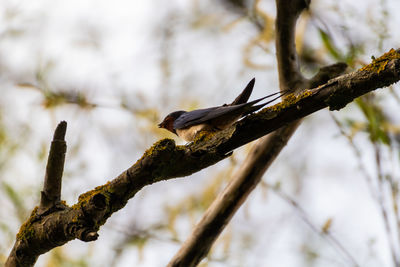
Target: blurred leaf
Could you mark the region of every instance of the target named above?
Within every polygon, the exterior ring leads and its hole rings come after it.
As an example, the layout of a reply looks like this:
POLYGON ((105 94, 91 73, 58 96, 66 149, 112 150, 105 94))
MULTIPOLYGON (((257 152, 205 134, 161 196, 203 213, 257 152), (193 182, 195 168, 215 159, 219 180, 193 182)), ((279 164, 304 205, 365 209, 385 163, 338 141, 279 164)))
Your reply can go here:
MULTIPOLYGON (((2 234, 6 235, 6 239, 3 239, 1 245, 5 246, 12 245, 12 241, 13 243, 15 239, 15 229, 14 229, 9 225, 9 221, 4 222, 6 223, 0 221, 0 229, 2 234)), ((0 262, 2 262, 1 259, 0 262)))
POLYGON ((358 132, 363 131, 367 128, 367 126, 365 122, 362 122, 358 121, 348 118, 346 118, 345 121, 344 120, 346 126, 350 128, 350 132, 348 135, 348 136, 351 140, 358 132))
POLYGON ((303 244, 303 246, 301 248, 301 252, 304 253, 306 260, 309 264, 308 266, 312 266, 312 263, 317 259, 320 257, 318 253, 312 248, 307 244, 303 244))
POLYGON ((159 113, 158 109, 152 108, 146 108, 148 109, 143 109, 134 111, 134 114, 140 118, 143 118, 147 120, 152 123, 157 123, 160 119, 159 113))
POLYGON ((240 11, 242 12, 246 9, 247 5, 246 6, 247 2, 246 0, 220 0, 221 3, 225 4, 228 8, 232 8, 234 12, 235 11, 240 11))
POLYGON ((51 109, 65 104, 74 104, 78 106, 83 109, 91 109, 97 107, 98 105, 88 101, 87 96, 82 92, 75 90, 70 90, 68 89, 56 91, 50 90, 46 82, 42 80, 45 78, 39 78, 43 81, 37 82, 40 84, 36 85, 29 83, 18 83, 17 86, 21 88, 29 89, 33 89, 38 91, 42 93, 43 97, 42 104, 45 108, 51 109))
POLYGON ((2 187, 6 195, 13 204, 15 208, 18 218, 22 223, 26 218, 27 213, 24 205, 24 201, 23 196, 21 196, 19 192, 15 191, 14 188, 7 183, 3 181, 2 186, 2 187))
POLYGON ((325 31, 321 28, 318 28, 319 33, 323 44, 328 51, 330 55, 334 57, 334 59, 339 60, 343 60, 343 58, 340 51, 336 48, 333 42, 333 40, 330 34, 325 31))
POLYGON ((173 237, 173 238, 177 238, 178 235, 175 226, 176 221, 180 213, 180 211, 178 208, 174 207, 168 207, 166 208, 167 212, 167 216, 168 220, 167 224, 167 228, 171 233, 173 237))
POLYGON ((373 100, 375 99, 371 93, 369 95, 362 97, 356 99, 355 102, 367 120, 368 124, 367 130, 369 134, 370 138, 372 142, 382 142, 383 144, 390 145, 390 139, 385 129, 384 125, 389 124, 388 120, 382 110, 373 100))
POLYGON ((325 222, 321 229, 322 229, 322 233, 327 234, 329 231, 332 225, 333 220, 332 218, 328 218, 325 222))
POLYGON ((28 82, 24 83, 17 83, 16 86, 23 88, 30 89, 41 90, 38 87, 30 83, 26 83, 28 82))
POLYGON ((350 36, 346 36, 346 33, 342 33, 343 37, 348 40, 347 52, 344 53, 337 48, 331 35, 331 34, 319 27, 318 26, 318 31, 323 44, 329 55, 333 57, 335 60, 342 61, 349 65, 350 67, 354 67, 356 63, 358 56, 364 52, 364 48, 365 44, 361 43, 356 43, 352 41, 350 36))
POLYGON ((229 256, 229 252, 231 248, 231 246, 233 242, 233 238, 232 227, 227 227, 224 229, 224 233, 221 238, 221 241, 223 245, 223 251, 225 255, 223 256, 227 257, 229 256))
POLYGON ((144 248, 148 241, 149 241, 149 235, 135 235, 130 238, 128 244, 132 245, 138 248, 139 260, 143 260, 143 254, 144 248))
POLYGON ((89 265, 86 259, 86 257, 83 257, 79 258, 74 255, 72 256, 76 258, 70 258, 63 247, 58 247, 50 251, 50 256, 47 261, 45 265, 47 267, 52 267, 56 266, 61 267, 88 267, 89 265))
POLYGON ((54 108, 60 106, 64 104, 74 104, 78 106, 83 109, 91 109, 97 106, 96 104, 90 103, 87 99, 86 95, 80 92, 72 91, 63 91, 55 92, 48 90, 44 90, 46 91, 42 91, 43 93, 44 98, 42 104, 45 108, 50 108, 48 109, 54 108))
POLYGON ((40 146, 40 148, 38 152, 38 159, 39 161, 43 161, 46 160, 47 155, 48 153, 48 149, 47 151, 48 144, 46 142, 42 142, 40 146))
MULTIPOLYGON (((123 230, 124 234, 124 238, 114 247, 116 253, 114 258, 114 262, 120 258, 123 251, 128 248, 134 246, 138 251, 139 256, 139 260, 143 260, 143 252, 146 246, 151 239, 160 239, 158 233, 162 230, 166 230, 166 225, 162 224, 158 224, 152 225, 145 229, 139 229, 135 222, 131 222, 127 229, 123 230)), ((172 241, 176 241, 173 238, 172 241)))
POLYGON ((265 12, 260 6, 261 2, 260 0, 256 0, 253 7, 253 14, 252 18, 253 22, 257 25, 260 30, 260 32, 255 38, 251 39, 244 49, 243 60, 246 66, 250 67, 254 69, 267 69, 272 67, 265 64, 256 63, 251 55, 255 49, 259 49, 260 47, 269 53, 269 45, 275 41, 275 27, 274 29, 275 18, 271 15, 265 12))
MULTIPOLYGON (((361 43, 356 44, 352 43, 349 45, 349 49, 344 58, 343 61, 346 62, 349 66, 354 68, 356 66, 356 62, 358 64, 361 62, 357 62, 359 57, 359 56, 364 54, 364 48, 365 44, 361 43)), ((359 65, 366 65, 364 62, 359 65)))

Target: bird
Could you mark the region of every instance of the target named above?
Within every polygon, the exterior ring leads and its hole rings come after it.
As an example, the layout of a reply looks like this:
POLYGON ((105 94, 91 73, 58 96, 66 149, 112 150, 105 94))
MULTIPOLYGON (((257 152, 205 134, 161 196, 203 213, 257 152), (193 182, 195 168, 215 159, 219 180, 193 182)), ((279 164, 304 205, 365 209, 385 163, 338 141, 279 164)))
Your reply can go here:
POLYGON ((166 116, 162 122, 158 124, 158 128, 163 128, 175 134, 182 139, 188 142, 192 142, 200 131, 219 131, 228 128, 241 118, 246 116, 258 110, 282 96, 286 92, 277 92, 255 100, 247 102, 252 92, 255 82, 255 78, 253 78, 247 85, 239 96, 230 104, 226 104, 219 106, 189 111, 180 110, 171 113, 166 116), (265 99, 266 99, 279 94, 280 95, 267 102, 262 104, 256 105, 255 104, 265 99))

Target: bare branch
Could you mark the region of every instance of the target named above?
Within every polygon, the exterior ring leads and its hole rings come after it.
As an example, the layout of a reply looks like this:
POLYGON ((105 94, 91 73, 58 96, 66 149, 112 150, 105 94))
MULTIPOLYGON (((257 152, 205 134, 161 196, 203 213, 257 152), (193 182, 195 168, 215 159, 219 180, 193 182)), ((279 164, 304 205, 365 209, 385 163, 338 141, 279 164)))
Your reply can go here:
POLYGON ((58 124, 58 125, 54 133, 53 140, 51 144, 46 170, 44 185, 43 190, 41 193, 41 200, 39 208, 38 213, 42 214, 54 207, 60 203, 61 195, 62 177, 64 166, 66 149, 67 149, 65 138, 67 124, 64 120, 58 124))
POLYGON ((292 1, 280 0, 276 0, 277 11, 276 26, 276 52, 279 76, 279 80, 281 91, 299 89, 303 89, 305 79, 299 71, 299 65, 295 42, 295 36, 296 22, 298 17, 305 8, 308 8, 310 1, 308 0, 296 0, 292 1))

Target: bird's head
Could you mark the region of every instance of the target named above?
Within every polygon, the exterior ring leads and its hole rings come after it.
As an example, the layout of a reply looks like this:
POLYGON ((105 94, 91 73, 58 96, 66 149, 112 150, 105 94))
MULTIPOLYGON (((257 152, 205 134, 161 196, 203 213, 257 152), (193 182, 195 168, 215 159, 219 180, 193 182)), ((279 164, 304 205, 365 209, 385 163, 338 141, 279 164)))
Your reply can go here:
POLYGON ((176 111, 167 115, 162 122, 158 124, 158 125, 159 128, 163 128, 175 134, 177 134, 175 129, 174 128, 174 124, 175 120, 181 116, 182 114, 187 113, 184 111, 176 111))

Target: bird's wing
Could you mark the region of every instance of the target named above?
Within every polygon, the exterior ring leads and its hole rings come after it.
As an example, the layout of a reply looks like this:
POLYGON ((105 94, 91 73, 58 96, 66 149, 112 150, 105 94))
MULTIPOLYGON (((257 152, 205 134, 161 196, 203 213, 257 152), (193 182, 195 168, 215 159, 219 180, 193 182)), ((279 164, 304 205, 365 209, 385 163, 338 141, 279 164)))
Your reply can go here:
POLYGON ((240 116, 244 114, 248 114, 255 111, 272 102, 279 98, 282 94, 279 92, 245 103, 236 105, 228 105, 208 108, 204 109, 200 109, 184 113, 175 120, 174 125, 174 129, 180 129, 203 123, 216 118, 232 113, 233 116, 240 116), (265 103, 255 106, 252 105, 265 99, 273 96, 279 94, 280 95, 265 103))
POLYGON ((174 129, 180 129, 184 128, 203 123, 205 122, 221 116, 239 109, 239 108, 243 106, 243 104, 241 105, 229 106, 225 106, 213 107, 204 109, 200 109, 188 112, 184 114, 183 114, 175 120, 174 125, 174 129))

